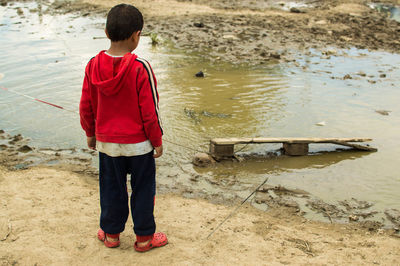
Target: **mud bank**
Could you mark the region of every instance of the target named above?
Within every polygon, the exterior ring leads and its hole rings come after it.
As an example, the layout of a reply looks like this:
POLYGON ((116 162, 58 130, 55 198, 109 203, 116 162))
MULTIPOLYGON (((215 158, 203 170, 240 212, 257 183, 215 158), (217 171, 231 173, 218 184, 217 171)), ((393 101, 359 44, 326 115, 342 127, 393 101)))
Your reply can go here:
MULTIPOLYGON (((373 203, 358 200, 354 198, 350 199, 344 199, 336 204, 327 203, 304 190, 287 188, 281 185, 273 186, 266 184, 259 189, 249 201, 250 204, 262 210, 283 212, 290 216, 302 217, 308 213, 330 223, 353 223, 362 228, 375 232, 382 228, 390 229, 398 232, 400 225, 400 211, 396 209, 386 209, 382 212, 376 211, 373 207, 373 203)), ((49 167, 53 169, 71 172, 81 175, 92 180, 98 180, 98 171, 93 162, 97 160, 97 153, 86 149, 78 149, 74 148, 68 149, 36 148, 30 145, 29 139, 25 138, 18 134, 13 136, 0 129, 0 162, 2 166, 11 171, 27 170, 36 167, 49 167)), ((193 199, 198 198, 205 199, 213 203, 234 206, 243 200, 235 191, 239 185, 244 189, 255 189, 239 184, 236 177, 227 177, 223 179, 216 179, 207 175, 202 175, 193 171, 186 171, 182 169, 181 177, 173 176, 174 167, 158 163, 158 178, 160 182, 157 186, 157 190, 162 194, 171 193, 193 199), (211 191, 206 190, 201 186, 196 186, 201 181, 215 188, 211 191), (167 179, 177 180, 171 184, 163 183, 167 179), (188 178, 184 183, 179 183, 180 178, 188 178)), ((274 153, 271 158, 279 156, 274 153)))
MULTIPOLYGON (((137 1, 133 3, 143 11, 145 18, 145 34, 154 33, 162 40, 166 43, 172 43, 175 47, 186 50, 191 53, 198 52, 208 60, 255 65, 273 62, 290 62, 295 61, 298 54, 306 51, 311 48, 323 50, 327 47, 345 48, 356 47, 361 49, 380 50, 397 53, 400 49, 400 23, 389 18, 387 14, 379 12, 371 7, 364 1, 359 0, 347 1, 300 1, 294 2, 282 1, 278 4, 273 1, 197 1, 193 0, 167 1, 154 0, 150 1, 137 1)), ((104 16, 109 8, 119 2, 116 1, 91 0, 81 1, 56 1, 52 3, 46 3, 50 8, 46 11, 52 14, 78 12, 81 16, 98 15, 104 16)), ((393 0, 384 2, 394 5, 400 5, 398 1, 393 0)))

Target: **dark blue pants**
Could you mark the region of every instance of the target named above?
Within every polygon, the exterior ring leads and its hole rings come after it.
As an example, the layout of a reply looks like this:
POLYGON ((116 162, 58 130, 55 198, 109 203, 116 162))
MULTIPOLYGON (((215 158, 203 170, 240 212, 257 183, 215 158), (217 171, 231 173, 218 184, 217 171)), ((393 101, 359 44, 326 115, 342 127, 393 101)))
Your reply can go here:
POLYGON ((153 214, 154 208, 154 199, 156 187, 155 178, 155 161, 153 157, 153 152, 144 155, 127 157, 123 156, 119 157, 111 157, 103 153, 99 153, 99 173, 101 213, 100 218, 100 226, 103 231, 109 234, 116 234, 124 231, 126 222, 129 216, 128 195, 126 181, 127 183, 127 174, 131 174, 131 184, 132 192, 130 202, 135 235, 144 236, 152 235, 155 231, 156 227, 153 214))

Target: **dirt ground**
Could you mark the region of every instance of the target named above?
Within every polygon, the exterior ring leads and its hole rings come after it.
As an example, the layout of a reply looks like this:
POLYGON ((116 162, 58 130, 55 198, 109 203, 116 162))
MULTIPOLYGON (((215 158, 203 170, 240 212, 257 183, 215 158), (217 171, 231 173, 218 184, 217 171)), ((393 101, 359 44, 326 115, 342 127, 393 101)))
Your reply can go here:
MULTIPOLYGON (((215 1, 209 0, 153 0, 149 1, 125 1, 135 5, 143 12, 145 19, 144 33, 156 33, 162 40, 172 44, 176 47, 191 52, 198 52, 206 58, 212 61, 223 61, 253 65, 275 62, 295 62, 299 53, 303 53, 312 48, 326 50, 355 47, 362 49, 377 50, 383 50, 396 53, 400 51, 400 23, 388 17, 387 13, 380 13, 368 6, 369 1, 359 0, 298 1, 232 0, 215 1), (299 7, 293 7, 292 2, 297 2, 299 7)), ((110 1, 100 0, 83 0, 83 2, 56 1, 52 6, 55 13, 64 12, 81 11, 83 15, 98 14, 104 15, 108 9, 119 2, 115 0, 110 1)), ((399 5, 400 1, 396 0, 387 0, 385 4, 399 5)), ((382 1, 372 1, 376 3, 382 1)))
MULTIPOLYGON (((96 265, 110 264, 127 265, 144 263, 152 265, 201 265, 206 264, 275 265, 284 264, 307 265, 311 264, 358 265, 399 265, 400 251, 400 235, 393 230, 377 229, 356 224, 333 224, 310 221, 282 207, 274 208, 267 212, 260 211, 246 204, 209 239, 205 238, 235 207, 213 204, 202 199, 188 199, 176 194, 162 194, 157 197, 155 213, 159 230, 168 234, 170 243, 165 247, 143 254, 136 253, 133 249, 134 238, 131 219, 121 237, 122 243, 118 249, 108 249, 96 239, 99 211, 98 187, 95 172, 90 166, 90 152, 85 156, 75 156, 72 150, 42 150, 40 156, 47 159, 32 167, 36 162, 32 157, 32 149, 18 137, 0 146, 0 177, 0 264, 5 265, 45 265, 49 264, 96 265), (24 157, 23 153, 31 153, 30 157, 24 157)), ((275 61, 291 62, 296 60, 296 55, 312 47, 320 50, 353 47, 394 52, 400 52, 400 24, 369 8, 363 0, 343 1, 313 1, 309 3, 312 7, 284 10, 268 1, 254 0, 193 1, 153 0, 127 1, 139 7, 145 15, 145 33, 153 32, 178 48, 199 52, 211 60, 222 60, 234 63, 259 64, 275 61)), ((79 12, 83 15, 104 15, 108 8, 114 5, 119 1, 85 0, 84 2, 57 1, 50 5, 53 13, 79 12)), ((385 3, 400 4, 399 0, 392 0, 385 3)), ((0 0, 0 4, 7 5, 10 1, 0 0)), ((285 7, 289 1, 281 1, 285 7)))
POLYGON ((51 264, 74 265, 138 265, 144 263, 148 265, 266 265, 288 264, 305 265, 313 264, 318 265, 363 265, 367 264, 396 265, 400 256, 399 239, 386 230, 371 232, 353 225, 329 224, 309 221, 299 216, 288 215, 282 210, 263 212, 246 205, 239 209, 238 213, 221 226, 219 230, 208 239, 206 237, 234 208, 213 204, 201 199, 185 199, 178 195, 166 194, 157 197, 155 214, 158 228, 169 236, 169 244, 165 247, 157 249, 145 254, 136 253, 133 248, 134 239, 131 219, 121 237, 122 245, 116 249, 109 249, 96 239, 98 225, 99 205, 97 181, 90 177, 56 169, 37 167, 24 170, 10 171, 1 166, 0 173, 1 212, 0 217, 0 264, 5 265, 47 265, 51 264))

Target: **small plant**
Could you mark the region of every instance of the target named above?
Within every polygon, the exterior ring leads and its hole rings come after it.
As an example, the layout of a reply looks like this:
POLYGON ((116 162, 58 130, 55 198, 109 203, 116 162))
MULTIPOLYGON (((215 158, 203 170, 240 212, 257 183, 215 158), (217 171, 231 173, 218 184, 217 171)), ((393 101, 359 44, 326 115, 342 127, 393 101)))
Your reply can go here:
POLYGON ((157 33, 152 32, 151 34, 150 32, 151 43, 152 45, 156 45, 160 43, 160 40, 157 33))

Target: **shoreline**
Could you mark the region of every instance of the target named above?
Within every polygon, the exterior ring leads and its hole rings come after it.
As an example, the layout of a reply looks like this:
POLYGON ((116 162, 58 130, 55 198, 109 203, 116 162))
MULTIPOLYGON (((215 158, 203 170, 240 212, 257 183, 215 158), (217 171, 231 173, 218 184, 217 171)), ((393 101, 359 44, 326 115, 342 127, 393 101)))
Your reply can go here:
MULTIPOLYGON (((326 202, 304 190, 288 188, 280 185, 274 186, 267 183, 257 190, 248 202, 254 208, 268 212, 283 212, 288 218, 298 217, 323 223, 340 224, 354 224, 360 228, 375 232, 383 229, 397 232, 400 227, 400 211, 396 209, 387 209, 379 211, 373 208, 374 203, 355 199, 342 199, 333 204, 326 202), (306 218, 307 214, 312 216, 314 218, 306 218)), ((0 129, 0 165, 9 171, 23 171, 38 167, 53 169, 57 171, 67 171, 94 180, 98 180, 98 171, 93 162, 97 157, 97 152, 84 148, 80 149, 76 148, 55 149, 51 148, 38 148, 31 145, 30 140, 19 134, 13 136, 0 129)), ((245 198, 226 188, 222 192, 214 193, 205 191, 189 184, 177 186, 164 181, 170 179, 169 172, 161 170, 172 166, 157 162, 158 173, 157 192, 162 195, 171 193, 189 199, 202 199, 214 204, 235 207, 245 198)), ((190 173, 180 173, 196 183, 201 176, 196 172, 190 173)), ((213 186, 223 186, 215 180, 208 180, 213 186)), ((245 188, 249 195, 253 188, 245 188)))

